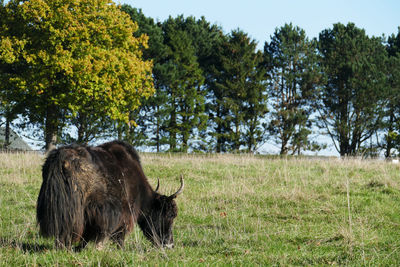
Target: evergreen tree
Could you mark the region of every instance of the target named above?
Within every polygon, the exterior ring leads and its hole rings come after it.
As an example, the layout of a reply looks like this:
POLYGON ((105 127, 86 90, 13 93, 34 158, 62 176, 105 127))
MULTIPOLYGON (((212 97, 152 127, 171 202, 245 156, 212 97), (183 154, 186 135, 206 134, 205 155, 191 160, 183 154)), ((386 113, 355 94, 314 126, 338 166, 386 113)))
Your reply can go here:
POLYGON ((399 27, 397 35, 392 34, 388 39, 387 46, 387 50, 389 58, 388 63, 387 69, 387 73, 388 89, 386 98, 387 100, 385 108, 384 127, 384 134, 385 134, 382 145, 385 150, 385 157, 390 158, 392 154, 393 149, 397 149, 397 151, 400 151, 400 103, 400 27, 399 27))
POLYGON ((362 153, 364 142, 372 137, 381 126, 382 116, 382 103, 385 91, 385 66, 386 52, 380 38, 368 37, 363 29, 359 29, 352 23, 345 25, 339 23, 334 24, 333 28, 322 31, 319 36, 318 50, 321 55, 323 70, 327 78, 327 82, 323 87, 319 96, 321 101, 319 109, 319 126, 327 131, 341 156, 356 155, 362 153))
POLYGON ((267 67, 270 77, 269 93, 270 103, 273 109, 271 113, 271 119, 268 129, 269 132, 280 145, 280 155, 286 154, 290 151, 300 153, 301 149, 310 149, 312 144, 309 139, 313 121, 309 118, 313 111, 312 101, 314 100, 316 87, 321 83, 322 77, 317 63, 316 44, 314 41, 309 41, 306 36, 305 31, 290 24, 285 24, 284 26, 276 30, 269 43, 265 43, 264 51, 267 67))
POLYGON ((196 53, 196 49, 192 42, 193 38, 184 28, 185 21, 182 15, 174 19, 170 18, 163 23, 164 41, 168 48, 167 58, 163 66, 162 78, 168 93, 168 107, 170 110, 170 116, 167 128, 169 135, 169 143, 171 151, 187 151, 189 147, 189 140, 194 133, 193 129, 205 127, 204 96, 201 91, 201 87, 204 81, 203 75, 198 63, 196 53))
POLYGON ((212 117, 215 131, 211 134, 216 140, 216 152, 233 151, 239 151, 242 145, 246 146, 248 151, 253 152, 264 135, 264 130, 261 121, 267 111, 265 88, 265 70, 261 65, 263 59, 261 53, 256 51, 257 43, 249 38, 244 32, 237 30, 232 32, 220 46, 218 62, 214 63, 214 74, 215 80, 211 87, 213 95, 211 106, 212 108, 212 117))
POLYGON ((155 94, 149 98, 143 98, 141 102, 142 104, 139 108, 131 113, 131 117, 137 122, 137 125, 122 124, 117 127, 120 132, 121 138, 127 140, 131 143, 137 146, 142 145, 149 147, 154 147, 157 152, 161 151, 164 146, 168 144, 168 133, 166 130, 166 123, 170 114, 167 105, 168 97, 166 87, 163 83, 162 74, 164 70, 163 64, 166 62, 167 54, 167 47, 164 43, 164 35, 161 23, 155 23, 153 19, 145 16, 141 10, 132 7, 128 5, 123 5, 121 9, 128 14, 134 22, 138 23, 139 30, 133 34, 138 37, 144 34, 149 37, 148 48, 143 51, 143 59, 153 61, 153 77, 155 90, 155 94))
POLYGON ((193 150, 200 151, 212 151, 211 145, 212 141, 209 136, 210 126, 210 120, 207 120, 212 113, 210 111, 210 97, 212 96, 210 88, 214 78, 212 74, 212 67, 218 57, 217 53, 216 46, 221 40, 221 36, 223 36, 222 29, 218 26, 210 24, 204 17, 198 20, 193 17, 188 17, 183 25, 184 29, 192 38, 192 43, 195 48, 195 54, 204 79, 204 82, 200 88, 200 93, 205 97, 205 111, 202 116, 201 125, 195 129, 195 133, 192 138, 191 145, 193 150))
POLYGON ((209 65, 208 63, 212 57, 212 36, 221 29, 211 24, 203 18, 197 20, 192 17, 185 18, 181 16, 170 18, 164 22, 155 24, 153 20, 144 16, 141 11, 125 5, 121 8, 130 15, 132 19, 139 24, 139 33, 146 33, 149 37, 149 48, 144 53, 144 58, 153 60, 153 74, 156 91, 154 96, 144 101, 142 107, 133 113, 138 125, 135 129, 137 138, 147 138, 151 141, 142 143, 149 146, 155 146, 158 152, 168 144, 171 150, 186 151, 189 146, 195 150, 202 150, 206 149, 204 137, 206 130, 206 114, 204 109, 206 88, 203 84, 205 71, 209 65), (188 83, 183 82, 186 78, 188 83))

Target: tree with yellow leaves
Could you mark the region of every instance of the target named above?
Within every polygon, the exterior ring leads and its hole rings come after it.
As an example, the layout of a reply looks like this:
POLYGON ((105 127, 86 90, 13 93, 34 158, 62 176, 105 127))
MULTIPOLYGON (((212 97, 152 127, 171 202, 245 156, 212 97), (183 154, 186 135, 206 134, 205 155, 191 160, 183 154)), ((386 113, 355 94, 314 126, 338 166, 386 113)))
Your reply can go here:
POLYGON ((57 135, 63 127, 67 117, 91 118, 96 117, 100 120, 109 119, 126 123, 136 123, 130 120, 129 113, 140 106, 140 99, 151 96, 154 92, 152 77, 152 62, 142 60, 142 50, 147 47, 147 36, 134 37, 133 33, 138 30, 138 26, 110 0, 36 0, 24 1, 12 0, 1 6, 2 21, 0 27, 0 79, 13 86, 15 101, 23 101, 30 121, 44 126, 46 150, 53 148, 57 141, 57 135))

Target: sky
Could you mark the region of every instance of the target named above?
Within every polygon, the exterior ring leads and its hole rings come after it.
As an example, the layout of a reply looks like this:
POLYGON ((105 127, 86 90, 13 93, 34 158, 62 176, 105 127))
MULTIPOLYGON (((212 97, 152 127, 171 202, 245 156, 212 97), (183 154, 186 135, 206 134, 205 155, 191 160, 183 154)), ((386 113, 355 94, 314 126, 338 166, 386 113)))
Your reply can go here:
POLYGON ((338 22, 345 24, 352 21, 357 27, 365 29, 369 36, 377 36, 397 34, 400 23, 400 0, 314 0, 198 0, 121 0, 117 3, 126 4, 141 9, 145 15, 159 21, 163 21, 170 16, 175 17, 182 14, 186 17, 191 16, 198 18, 204 16, 207 21, 222 27, 225 33, 240 28, 258 42, 260 49, 264 46, 265 41, 270 41, 270 37, 276 29, 290 22, 304 30, 309 38, 317 37, 322 30, 332 28, 333 24, 338 22))

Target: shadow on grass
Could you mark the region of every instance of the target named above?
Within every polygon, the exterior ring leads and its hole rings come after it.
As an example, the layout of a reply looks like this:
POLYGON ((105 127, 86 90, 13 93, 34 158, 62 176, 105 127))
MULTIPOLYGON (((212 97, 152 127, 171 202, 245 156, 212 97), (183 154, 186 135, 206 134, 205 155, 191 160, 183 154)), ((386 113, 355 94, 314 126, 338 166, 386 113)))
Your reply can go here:
POLYGON ((195 248, 193 247, 198 247, 200 246, 200 242, 198 241, 183 241, 182 243, 183 247, 191 247, 195 248))
POLYGON ((13 240, 12 238, 8 238, 0 237, 0 247, 6 248, 10 248, 19 249, 26 253, 33 253, 44 252, 49 250, 53 248, 53 246, 26 242, 22 242, 18 240, 13 240))

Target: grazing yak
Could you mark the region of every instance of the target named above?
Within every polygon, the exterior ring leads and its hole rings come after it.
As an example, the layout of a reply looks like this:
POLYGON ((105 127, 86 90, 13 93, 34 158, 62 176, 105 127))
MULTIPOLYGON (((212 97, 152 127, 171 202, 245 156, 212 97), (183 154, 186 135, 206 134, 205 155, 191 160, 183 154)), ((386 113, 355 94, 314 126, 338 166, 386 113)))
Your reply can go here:
POLYGON ((50 152, 43 166, 42 172, 43 180, 37 203, 37 218, 41 235, 48 237, 55 237, 57 247, 65 247, 70 248, 75 243, 79 243, 78 248, 84 248, 89 241, 94 241, 99 247, 105 239, 110 239, 123 248, 125 235, 131 231, 136 221, 146 237, 156 246, 169 248, 173 247, 172 225, 174 219, 177 215, 177 207, 174 199, 182 192, 184 185, 182 175, 180 189, 169 197, 158 193, 159 183, 154 191, 143 172, 138 154, 134 148, 122 141, 113 141, 94 147, 75 145, 61 147, 50 152))

